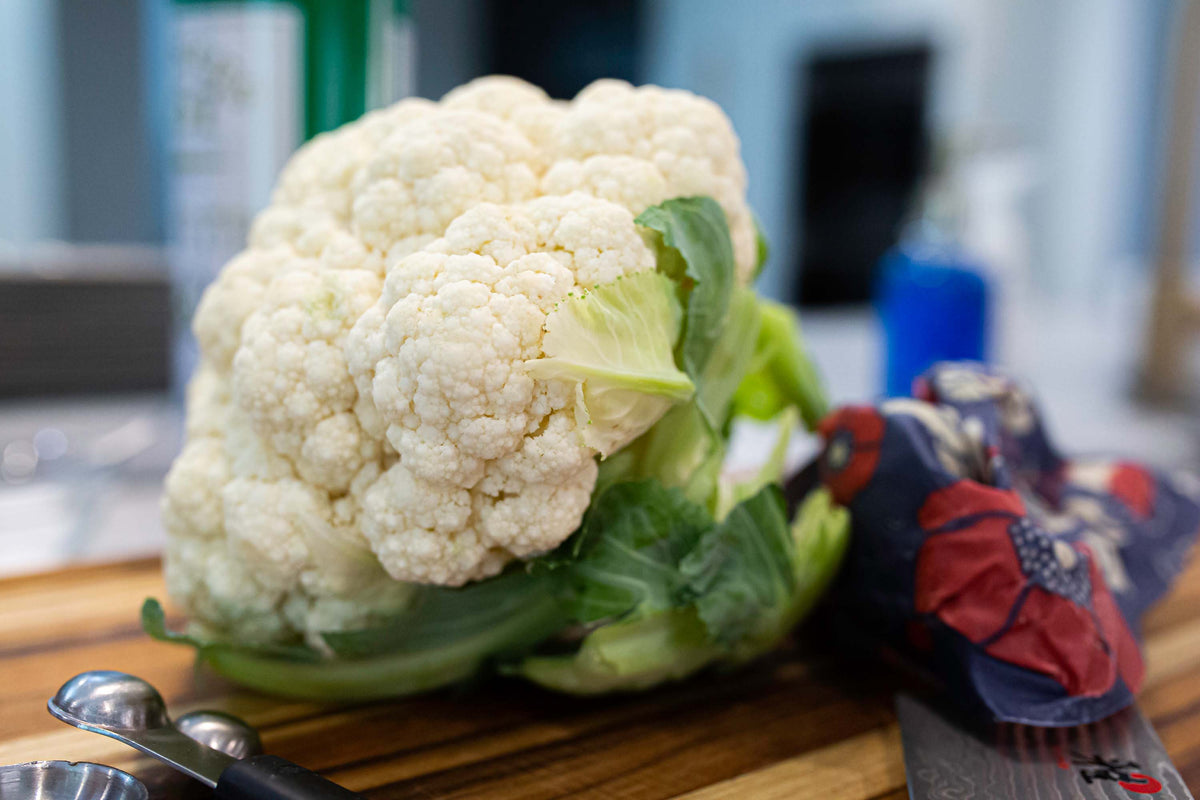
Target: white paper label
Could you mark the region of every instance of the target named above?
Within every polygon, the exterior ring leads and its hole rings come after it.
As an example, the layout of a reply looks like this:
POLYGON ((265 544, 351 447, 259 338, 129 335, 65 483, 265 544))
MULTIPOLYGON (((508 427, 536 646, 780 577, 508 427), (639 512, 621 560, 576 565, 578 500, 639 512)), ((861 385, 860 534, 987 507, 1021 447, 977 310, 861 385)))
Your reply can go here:
POLYGON ((388 28, 389 38, 388 57, 392 71, 391 102, 412 95, 416 92, 415 82, 416 52, 417 43, 411 19, 404 15, 394 15, 388 28))
POLYGON ((408 15, 395 11, 393 0, 372 0, 369 31, 370 53, 368 69, 367 105, 369 109, 384 107, 415 93, 416 38, 411 19, 408 15))
MULTIPOLYGON (((171 259, 178 314, 186 325, 202 291, 229 259, 244 248, 253 216, 267 204, 279 171, 302 140, 304 16, 300 10, 289 3, 219 4, 175 6, 176 64, 173 129, 171 148, 171 259)), ((190 372, 189 364, 177 363, 177 368, 190 372)))

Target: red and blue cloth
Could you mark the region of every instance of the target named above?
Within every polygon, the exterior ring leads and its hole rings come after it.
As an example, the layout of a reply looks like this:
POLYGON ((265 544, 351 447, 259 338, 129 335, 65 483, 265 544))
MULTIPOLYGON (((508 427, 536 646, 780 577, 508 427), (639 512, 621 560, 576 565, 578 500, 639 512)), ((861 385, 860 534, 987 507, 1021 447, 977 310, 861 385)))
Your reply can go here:
POLYGON ((1132 703, 1145 675, 1137 628, 1143 612, 1164 594, 1181 569, 1200 525, 1200 484, 1189 476, 1159 473, 1133 463, 1101 459, 1068 459, 1051 445, 1029 394, 1014 379, 977 364, 944 362, 917 380, 913 399, 889 400, 876 407, 845 407, 820 424, 825 446, 819 463, 821 480, 852 514, 853 538, 835 601, 874 636, 933 667, 955 689, 1000 720, 1050 726, 1076 725, 1100 719, 1132 703))

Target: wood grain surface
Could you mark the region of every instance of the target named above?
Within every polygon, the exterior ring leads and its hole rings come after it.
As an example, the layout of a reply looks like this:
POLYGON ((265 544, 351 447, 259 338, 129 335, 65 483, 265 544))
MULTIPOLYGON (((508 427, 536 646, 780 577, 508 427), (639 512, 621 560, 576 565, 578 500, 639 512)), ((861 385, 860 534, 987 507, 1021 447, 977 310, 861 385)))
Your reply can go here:
MULTIPOLYGON (((899 732, 891 704, 894 691, 915 685, 884 663, 825 644, 818 624, 800 632, 797 642, 769 661, 736 673, 705 676, 645 695, 587 700, 559 697, 516 682, 501 680, 405 700, 360 706, 322 706, 276 699, 244 691, 194 668, 190 650, 151 641, 138 628, 138 610, 143 597, 165 595, 156 560, 74 569, 0 582, 0 765, 38 759, 98 760, 130 771, 147 781, 156 797, 205 797, 199 787, 110 740, 71 729, 47 715, 45 701, 70 676, 89 669, 118 669, 145 677, 160 689, 174 715, 198 708, 221 708, 245 718, 261 731, 267 750, 303 764, 373 798, 611 798, 717 800, 732 798, 815 798, 860 800, 906 798, 899 732)), ((1148 684, 1140 701, 1190 787, 1200 786, 1200 564, 1197 560, 1182 577, 1175 591, 1146 621, 1148 684)))

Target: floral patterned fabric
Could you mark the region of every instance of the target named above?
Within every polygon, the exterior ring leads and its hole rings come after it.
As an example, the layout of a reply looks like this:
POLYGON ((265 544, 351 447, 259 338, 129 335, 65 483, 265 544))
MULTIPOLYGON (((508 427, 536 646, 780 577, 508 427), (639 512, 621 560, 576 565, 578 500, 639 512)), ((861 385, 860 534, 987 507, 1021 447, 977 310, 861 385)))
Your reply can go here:
POLYGON ((1160 474, 1133 463, 1100 459, 1068 459, 1051 445, 1028 393, 1007 376, 977 364, 944 363, 917 380, 913 398, 887 401, 876 407, 846 407, 830 415, 819 427, 826 443, 819 463, 821 480, 852 515, 855 536, 835 601, 871 634, 925 662, 997 719, 1039 725, 1077 725, 1101 718, 1131 703, 1143 680, 1144 666, 1135 631, 1142 613, 1163 594, 1183 565, 1200 522, 1200 484, 1189 476, 1160 474))

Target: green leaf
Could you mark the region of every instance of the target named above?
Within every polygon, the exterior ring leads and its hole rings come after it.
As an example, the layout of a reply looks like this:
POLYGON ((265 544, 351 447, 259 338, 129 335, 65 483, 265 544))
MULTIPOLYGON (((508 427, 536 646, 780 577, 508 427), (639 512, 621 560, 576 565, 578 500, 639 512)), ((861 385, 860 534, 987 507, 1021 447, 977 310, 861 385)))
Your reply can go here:
POLYGON ((622 475, 627 479, 654 478, 666 486, 681 488, 689 499, 714 510, 720 470, 726 453, 726 428, 732 413, 733 397, 747 369, 751 367, 760 329, 759 301, 751 290, 739 288, 732 293, 724 334, 715 347, 702 374, 698 377, 696 394, 693 399, 672 409, 651 429, 623 452, 628 463, 622 466, 622 475))
POLYGON ((331 652, 325 653, 299 645, 240 645, 168 631, 160 604, 147 599, 142 612, 143 629, 156 640, 196 647, 198 658, 218 673, 242 685, 273 694, 312 700, 364 700, 413 694, 471 678, 495 659, 522 655, 534 645, 555 634, 567 624, 555 577, 516 571, 460 589, 424 588, 408 609, 387 625, 350 632, 327 633, 322 636, 331 652))
POLYGON ((624 448, 611 456, 601 460, 598 466, 598 476, 592 495, 593 499, 599 496, 610 487, 619 483, 635 480, 638 467, 638 454, 635 445, 624 448))
MULTIPOLYGON (((711 523, 676 564, 679 578, 658 579, 654 600, 639 606, 640 612, 616 619, 591 630, 573 653, 533 654, 504 669, 556 691, 585 694, 635 690, 686 677, 711 664, 738 664, 774 648, 813 606, 837 571, 848 540, 848 514, 832 504, 824 489, 810 494, 790 527, 785 518, 783 500, 777 487, 769 486, 735 507, 721 524, 711 523), (677 586, 674 598, 667 599, 661 587, 677 586)), ((659 551, 653 574, 661 575, 678 551, 659 551)), ((563 564, 568 571, 581 567, 587 556, 576 564, 563 564)), ((599 525, 593 534, 605 538, 609 532, 599 525)))
POLYGON ((505 669, 510 674, 519 675, 544 687, 565 693, 586 695, 646 689, 664 682, 685 678, 724 655, 724 651, 708 637, 706 628, 692 609, 672 609, 636 619, 608 624, 589 634, 577 652, 569 654, 529 657, 505 669))
POLYGON ((598 497, 581 530, 556 552, 530 565, 460 589, 422 587, 409 608, 385 625, 364 630, 324 634, 327 653, 300 645, 243 645, 168 630, 161 605, 149 598, 142 608, 143 627, 154 639, 196 647, 199 659, 220 674, 247 687, 274 694, 314 700, 366 700, 410 694, 466 680, 494 664, 555 690, 584 694, 639 689, 682 678, 710 664, 736 664, 772 648, 814 604, 836 572, 848 540, 848 515, 821 489, 809 495, 791 527, 784 524, 781 496, 770 486, 734 508, 721 524, 676 492, 651 482, 615 485, 598 497), (573 653, 548 655, 536 651, 558 634, 580 624, 591 628, 573 653))
POLYGON ((496 577, 457 588, 422 586, 406 609, 383 625, 353 631, 324 633, 321 637, 333 653, 341 657, 358 658, 383 654, 420 653, 468 642, 475 644, 479 653, 491 656, 521 651, 553 634, 569 621, 564 613, 550 613, 551 609, 561 612, 557 575, 545 572, 533 574, 522 569, 515 569, 496 577))
POLYGON ((640 616, 673 607, 684 580, 677 566, 713 522, 705 510, 691 502, 679 491, 666 488, 655 480, 617 484, 595 498, 578 532, 557 551, 561 563, 567 566, 564 579, 568 587, 568 606, 574 619, 581 623, 640 616))
POLYGON ((736 507, 719 527, 709 532, 680 568, 690 579, 688 590, 711 637, 732 647, 731 661, 746 661, 776 647, 781 639, 809 612, 837 574, 849 541, 849 512, 834 503, 825 488, 809 493, 790 526, 785 522, 782 497, 777 487, 770 486, 736 507))
POLYGON ((361 659, 329 658, 313 664, 277 658, 240 649, 222 647, 206 648, 201 654, 202 659, 215 673, 246 687, 273 695, 312 701, 365 701, 416 694, 467 680, 477 674, 486 662, 472 643, 460 643, 428 653, 405 653, 361 659))
POLYGON ((689 291, 681 354, 683 368, 694 380, 702 373, 716 343, 722 335, 731 292, 735 284, 735 265, 731 239, 725 214, 717 202, 708 196, 673 199, 647 209, 635 220, 638 225, 660 232, 664 252, 659 255, 660 270, 678 278, 680 258, 683 263, 682 273, 694 282, 689 291))
POLYGON ((718 520, 724 519, 733 507, 754 495, 767 486, 773 484, 780 484, 783 480, 788 447, 800 421, 799 412, 794 406, 787 406, 781 414, 773 421, 776 428, 776 439, 768 456, 754 476, 748 480, 738 483, 723 481, 718 485, 718 496, 715 515, 718 520))
POLYGON ((595 497, 579 531, 542 564, 560 573, 569 589, 567 604, 576 623, 586 626, 602 623, 586 634, 575 653, 529 656, 507 669, 554 690, 580 694, 639 689, 687 676, 721 656, 726 651, 709 637, 705 627, 683 597, 687 579, 678 567, 715 522, 703 508, 689 501, 680 490, 666 488, 657 480, 617 483, 595 497))
POLYGON ((738 387, 733 400, 733 413, 763 420, 774 418, 790 405, 798 408, 807 427, 811 430, 829 411, 819 373, 806 353, 797 316, 788 306, 767 300, 760 300, 761 325, 750 371, 738 387))
POLYGON ((757 279, 761 274, 770 256, 770 248, 769 243, 762 231, 761 225, 756 215, 753 215, 753 221, 755 229, 756 245, 756 262, 753 274, 753 278, 757 279))
POLYGON ((700 617, 714 639, 729 646, 747 638, 759 638, 761 629, 785 607, 795 587, 793 572, 794 544, 789 533, 782 494, 776 486, 769 486, 732 509, 723 521, 706 533, 696 548, 681 564, 680 570, 688 579, 688 594, 693 598, 700 617))
POLYGON ((795 543, 794 571, 796 590, 783 623, 789 629, 804 617, 824 594, 838 573, 850 541, 851 519, 849 511, 835 503, 827 489, 821 488, 808 494, 798 510, 791 526, 792 539, 795 543))
POLYGON ((687 375, 676 367, 672 350, 680 335, 681 311, 673 282, 657 272, 643 272, 622 278, 565 301, 547 317, 543 348, 546 357, 525 362, 532 377, 563 380, 576 384, 576 418, 582 425, 584 442, 606 456, 641 434, 663 416, 671 406, 692 396, 695 387, 687 375))
POLYGON ((157 598, 146 598, 143 603, 140 616, 143 629, 149 636, 159 641, 190 646, 196 648, 199 656, 203 658, 215 651, 234 651, 247 654, 251 653, 275 659, 299 662, 315 662, 321 660, 321 655, 313 649, 300 645, 272 643, 247 644, 224 642, 195 635, 168 630, 166 624, 165 613, 157 598))

